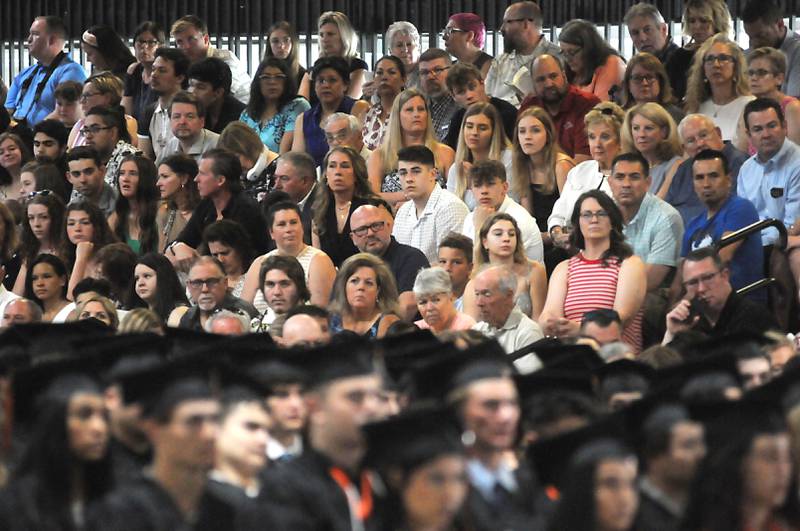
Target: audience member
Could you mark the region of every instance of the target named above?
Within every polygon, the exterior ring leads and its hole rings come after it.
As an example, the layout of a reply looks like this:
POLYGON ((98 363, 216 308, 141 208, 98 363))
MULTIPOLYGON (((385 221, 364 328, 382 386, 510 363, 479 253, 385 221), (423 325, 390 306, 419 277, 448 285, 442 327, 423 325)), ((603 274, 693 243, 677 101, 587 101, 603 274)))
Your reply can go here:
POLYGON ((622 91, 620 100, 623 108, 628 109, 640 104, 651 102, 661 105, 670 115, 677 125, 684 117, 684 111, 676 105, 677 101, 674 95, 664 66, 655 55, 647 52, 640 52, 629 59, 622 84, 622 91))
POLYGON ((197 97, 204 107, 206 112, 204 125, 206 129, 218 134, 231 122, 236 121, 246 106, 231 94, 231 75, 230 68, 220 59, 213 57, 208 57, 191 65, 187 73, 189 81, 189 91, 197 97))
POLYGON ((71 128, 68 143, 70 149, 88 143, 87 132, 84 126, 86 117, 93 108, 99 107, 119 113, 119 138, 134 146, 138 146, 138 136, 137 138, 138 123, 136 119, 126 114, 121 106, 121 102, 123 91, 123 84, 120 78, 108 71, 103 71, 94 74, 85 80, 83 85, 80 98, 80 104, 82 115, 71 128), (121 129, 125 129, 128 133, 123 133, 121 129))
POLYGON ((593 94, 602 101, 614 101, 618 99, 618 95, 622 88, 622 83, 625 72, 625 61, 599 34, 594 24, 582 19, 572 19, 561 30, 558 35, 561 52, 567 65, 567 77, 569 82, 581 90, 593 94))
POLYGON ((258 272, 259 288, 266 308, 255 322, 253 327, 255 331, 274 333, 270 326, 279 318, 286 319, 286 314, 293 308, 307 303, 310 299, 310 293, 305 280, 305 274, 302 267, 295 257, 283 255, 267 256, 260 265, 258 272))
POLYGON ((419 71, 420 79, 419 90, 425 97, 430 114, 434 137, 440 142, 446 142, 452 118, 458 107, 446 84, 447 72, 451 67, 452 63, 449 54, 443 50, 436 48, 430 48, 420 55, 419 62, 419 71))
POLYGON ((204 103, 193 93, 181 91, 174 95, 169 105, 171 137, 161 151, 157 160, 157 162, 173 154, 180 153, 191 156, 199 162, 205 152, 216 147, 219 135, 205 128, 206 110, 204 103))
POLYGON ((2 320, 0 323, 0 329, 19 324, 37 323, 42 321, 42 308, 33 300, 22 297, 16 297, 5 304, 2 311, 2 320))
POLYGON ((396 21, 389 26, 386 31, 384 40, 386 48, 386 53, 398 58, 403 62, 405 68, 406 78, 405 88, 419 88, 419 81, 418 62, 421 51, 421 41, 419 33, 416 27, 408 21, 396 21))
POLYGON ((80 146, 70 150, 67 156, 67 161, 69 170, 66 177, 73 186, 73 190, 70 202, 87 201, 98 207, 106 217, 111 215, 114 211, 116 203, 116 191, 104 179, 105 167, 97 150, 88 146, 80 146))
POLYGON ((477 15, 473 13, 457 13, 450 16, 446 26, 442 32, 446 51, 455 57, 459 64, 471 64, 481 73, 481 78, 485 78, 492 63, 493 57, 482 50, 486 35, 486 29, 483 20, 477 15))
POLYGON ((369 83, 374 84, 374 93, 372 105, 365 115, 361 134, 364 145, 370 151, 377 149, 383 143, 388 126, 392 105, 396 97, 404 88, 407 82, 405 63, 399 58, 392 55, 386 55, 378 60, 375 65, 374 81, 369 83))
POLYGON ((161 246, 158 252, 165 253, 167 249, 176 239, 188 222, 200 200, 195 178, 198 171, 197 162, 189 156, 178 154, 165 158, 158 166, 158 178, 156 183, 162 202, 157 214, 156 220, 161 238, 161 246))
POLYGON ((454 303, 456 310, 463 311, 463 296, 473 268, 473 244, 472 239, 457 233, 451 232, 439 243, 437 264, 447 272, 451 280, 453 294, 455 298, 454 303))
POLYGON ((254 258, 254 250, 246 229, 237 222, 223 219, 215 222, 205 228, 203 232, 203 241, 202 246, 203 254, 210 255, 222 263, 228 281, 228 289, 234 297, 242 297, 245 281, 245 273, 249 268, 254 258))
POLYGON ((781 91, 789 96, 800 97, 800 68, 796 68, 796 64, 800 56, 800 35, 785 26, 783 10, 779 4, 771 0, 759 1, 749 0, 739 14, 743 22, 744 29, 749 39, 751 51, 763 47, 771 47, 782 52, 786 58, 786 69, 781 91))
POLYGON ((166 35, 164 29, 156 22, 147 20, 137 26, 133 34, 134 53, 136 62, 128 67, 122 101, 126 113, 133 116, 139 122, 143 120, 146 107, 155 102, 157 96, 151 89, 150 82, 156 50, 166 44, 166 35))
POLYGON ((476 323, 472 317, 455 309, 455 297, 452 290, 452 283, 448 274, 445 270, 439 267, 432 267, 420 271, 415 280, 413 289, 416 305, 422 318, 414 323, 418 328, 431 330, 436 334, 450 330, 467 330, 472 328, 476 323))
POLYGON ((137 61, 127 45, 120 37, 113 28, 107 25, 95 25, 84 31, 81 37, 81 48, 85 55, 88 62, 92 64, 94 71, 109 71, 120 79, 124 79, 130 65, 137 61))
POLYGON ((301 212, 301 217, 303 228, 303 242, 311 245, 311 234, 313 219, 313 205, 319 188, 315 173, 316 173, 314 160, 307 153, 290 151, 281 155, 278 159, 273 177, 275 182, 274 189, 287 193, 292 201, 296 202, 301 212))
POLYGON ((610 344, 622 341, 622 323, 619 315, 614 309, 599 309, 586 312, 582 317, 579 331, 581 336, 588 337, 594 339, 600 347, 610 344))
MULTIPOLYGON (((283 60, 287 63, 294 86, 299 86, 302 79, 307 70, 300 64, 300 48, 299 39, 293 26, 288 21, 277 21, 268 29, 267 36, 269 44, 262 59, 262 62, 271 57, 283 60)), ((307 99, 311 96, 308 90, 298 90, 298 95, 307 99)), ((258 75, 253 78, 257 79, 258 75)))

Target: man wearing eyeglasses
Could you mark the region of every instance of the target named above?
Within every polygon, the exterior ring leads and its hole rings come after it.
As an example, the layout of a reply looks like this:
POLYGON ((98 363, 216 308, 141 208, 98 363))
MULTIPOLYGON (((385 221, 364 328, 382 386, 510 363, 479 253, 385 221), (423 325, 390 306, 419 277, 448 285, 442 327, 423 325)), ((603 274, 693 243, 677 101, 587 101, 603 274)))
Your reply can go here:
POLYGON ((420 89, 427 101, 434 130, 434 135, 438 141, 445 142, 449 131, 452 116, 458 110, 458 106, 452 97, 446 83, 447 72, 451 66, 451 60, 449 55, 446 51, 436 48, 430 48, 421 55, 419 61, 420 89))
POLYGON ((336 147, 350 147, 360 154, 365 161, 369 158, 371 152, 364 144, 360 121, 355 115, 338 112, 331 115, 321 122, 321 124, 330 150, 336 147))
POLYGON ((504 53, 495 58, 486 76, 486 91, 491 96, 505 100, 518 108, 521 102, 533 89, 530 78, 531 65, 534 59, 544 54, 559 55, 561 49, 542 35, 543 18, 539 5, 532 1, 515 2, 506 9, 500 31, 503 36, 504 53))
POLYGON ((750 47, 747 52, 762 47, 771 47, 782 52, 786 57, 786 70, 783 84, 781 89, 783 93, 795 97, 800 96, 800 68, 794 68, 800 60, 800 35, 786 27, 783 19, 784 13, 780 6, 771 0, 750 0, 741 12, 740 16, 744 24, 744 29, 749 38, 750 47))
MULTIPOLYGON (((196 305, 186 311, 180 316, 179 327, 201 331, 205 329, 206 322, 211 315, 224 309, 236 313, 246 313, 250 319, 257 317, 259 312, 250 304, 228 293, 227 288, 227 279, 222 264, 215 258, 208 256, 201 256, 196 259, 190 268, 187 286, 192 299, 196 305)), ((170 320, 177 319, 177 315, 171 315, 170 320)))
POLYGON ((403 314, 401 318, 409 321, 417 314, 417 308, 413 290, 414 281, 418 272, 430 265, 425 255, 417 248, 399 243, 392 235, 393 219, 389 206, 384 200, 375 200, 373 204, 364 205, 356 209, 351 216, 351 237, 354 244, 360 251, 372 254, 382 259, 389 267, 395 278, 399 294, 399 305, 403 314))
POLYGON ((662 344, 669 344, 678 332, 689 330, 696 330, 717 338, 737 332, 760 334, 777 327, 771 313, 765 306, 738 295, 730 283, 730 271, 713 246, 699 249, 688 253, 682 265, 682 282, 685 292, 684 298, 666 315, 666 331, 662 344))
MULTIPOLYGON (((116 187, 119 175, 119 168, 124 158, 133 155, 142 154, 139 150, 121 137, 122 133, 118 124, 123 123, 121 113, 110 108, 102 107, 94 107, 88 113, 85 119, 84 124, 80 131, 86 139, 85 144, 96 149, 105 168, 105 181, 109 186, 116 187)), ((127 130, 123 133, 127 136, 127 130)))

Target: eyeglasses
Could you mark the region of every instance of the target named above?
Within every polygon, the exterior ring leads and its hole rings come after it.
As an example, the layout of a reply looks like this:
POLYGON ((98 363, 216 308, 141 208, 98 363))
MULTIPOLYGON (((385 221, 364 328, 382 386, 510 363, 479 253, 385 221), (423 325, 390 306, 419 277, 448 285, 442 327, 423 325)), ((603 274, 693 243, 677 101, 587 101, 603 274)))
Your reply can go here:
POLYGON ((774 75, 774 72, 763 69, 759 69, 755 70, 749 70, 747 71, 747 75, 752 78, 762 78, 768 75, 774 75))
POLYGON ((27 197, 30 199, 35 197, 38 196, 47 196, 54 192, 50 191, 52 190, 45 189, 43 190, 30 192, 27 197))
POLYGON ((579 214, 580 219, 584 221, 590 221, 594 218, 597 218, 599 220, 607 219, 610 215, 604 210, 600 210, 595 212, 589 211, 584 211, 579 214))
POLYGON ((452 27, 445 27, 442 31, 443 36, 447 38, 451 36, 454 33, 466 33, 466 30, 464 30, 452 27))
POLYGON ((141 40, 137 39, 134 44, 138 47, 142 48, 147 47, 154 47, 160 44, 161 43, 157 40, 153 39, 147 40, 141 40))
POLYGON ((282 74, 272 75, 266 74, 262 74, 258 78, 260 81, 273 82, 286 80, 287 76, 282 74))
POLYGON ((570 50, 562 48, 561 52, 564 57, 568 59, 572 59, 576 57, 582 50, 582 47, 577 47, 577 48, 570 50))
POLYGON ((352 230, 351 233, 356 236, 361 237, 366 236, 370 229, 374 234, 382 230, 387 223, 384 221, 379 221, 370 224, 362 226, 352 230))
POLYGON ((725 54, 721 54, 717 55, 707 54, 703 59, 704 64, 711 65, 718 61, 721 64, 725 63, 734 62, 735 58, 731 55, 725 54))
POLYGON ((694 288, 698 287, 700 283, 708 284, 712 280, 721 272, 716 271, 714 272, 704 274, 692 279, 683 282, 683 286, 688 289, 689 288, 694 288))
POLYGON ((79 96, 79 100, 81 101, 85 101, 94 96, 102 94, 102 92, 97 91, 99 92, 91 92, 83 93, 79 96))
POLYGON ((345 130, 338 131, 334 133, 325 133, 326 140, 329 144, 337 141, 342 142, 346 141, 350 134, 349 130, 345 129, 345 130))
POLYGON ((196 289, 201 289, 204 285, 211 289, 216 288, 223 279, 220 277, 214 277, 206 279, 191 279, 187 281, 187 285, 191 288, 196 289))
POLYGON ((437 67, 431 70, 423 69, 418 70, 421 77, 426 77, 433 74, 433 77, 438 77, 444 72, 450 68, 449 66, 447 67, 437 67))
POLYGON ((80 133, 85 136, 89 135, 93 135, 103 130, 111 129, 111 126, 87 126, 89 127, 84 127, 79 130, 80 133))
POLYGON ((631 82, 637 84, 641 84, 645 82, 649 84, 653 83, 658 80, 658 77, 652 74, 647 74, 643 75, 632 75, 630 78, 631 82))

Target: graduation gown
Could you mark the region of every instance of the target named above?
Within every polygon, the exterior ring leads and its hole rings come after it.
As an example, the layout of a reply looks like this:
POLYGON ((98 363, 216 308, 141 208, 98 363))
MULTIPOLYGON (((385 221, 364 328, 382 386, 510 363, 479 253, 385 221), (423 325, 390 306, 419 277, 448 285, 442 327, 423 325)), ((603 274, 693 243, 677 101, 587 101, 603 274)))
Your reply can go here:
MULTIPOLYGON (((291 531, 352 531, 350 509, 346 495, 330 474, 331 463, 325 456, 307 447, 302 455, 288 462, 267 468, 262 478, 262 486, 258 498, 243 511, 238 522, 237 530, 242 531, 282 530, 291 531), (265 527, 264 522, 265 518, 273 521, 277 527, 265 527)), ((380 527, 380 501, 373 490, 373 509, 365 524, 365 529, 377 531, 380 527)))
POLYGON ((514 473, 518 487, 515 493, 510 493, 508 501, 501 507, 495 506, 488 500, 475 488, 471 485, 460 519, 465 523, 467 527, 483 531, 538 531, 546 529, 544 520, 537 510, 538 486, 531 474, 528 467, 521 463, 519 467, 514 473))
POLYGON ((109 448, 111 456, 115 483, 119 485, 134 481, 140 477, 144 468, 149 465, 152 458, 152 452, 149 450, 143 454, 136 453, 116 439, 111 437, 109 448))

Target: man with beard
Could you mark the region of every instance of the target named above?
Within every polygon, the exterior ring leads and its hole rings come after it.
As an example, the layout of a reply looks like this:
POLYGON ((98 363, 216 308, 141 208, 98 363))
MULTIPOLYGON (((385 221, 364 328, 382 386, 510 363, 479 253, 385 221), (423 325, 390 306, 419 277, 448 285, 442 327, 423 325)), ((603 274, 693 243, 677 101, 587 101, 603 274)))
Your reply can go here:
POLYGON ((430 48, 421 55, 419 61, 420 89, 427 101, 430 115, 434 130, 434 135, 439 142, 445 142, 448 135, 452 116, 459 109, 446 84, 447 72, 451 67, 452 62, 448 53, 438 48, 430 48))
POLYGON ((93 108, 87 113, 82 130, 86 139, 85 145, 92 147, 97 150, 105 169, 105 182, 115 189, 118 182, 120 165, 125 157, 136 155, 141 153, 137 148, 130 144, 129 134, 124 126, 123 116, 119 111, 109 108, 97 106, 93 108))
POLYGON ((42 163, 51 163, 66 171, 66 164, 64 158, 66 151, 69 132, 61 122, 53 119, 48 119, 38 123, 33 129, 33 152, 37 162, 42 163))
POLYGON ((170 120, 170 125, 173 137, 166 144, 158 160, 162 160, 171 155, 181 153, 192 157, 199 162, 200 159, 205 152, 216 147, 219 136, 218 134, 205 128, 206 107, 193 93, 182 91, 175 94, 169 106, 170 120))
POLYGON ((143 118, 139 122, 138 135, 140 148, 144 154, 154 160, 158 159, 167 142, 173 136, 170 127, 170 120, 169 107, 174 96, 187 85, 187 74, 190 64, 189 58, 180 50, 163 47, 156 51, 152 70, 150 87, 153 92, 158 95, 157 101, 146 108, 143 118))
POLYGON ((534 1, 515 2, 506 9, 501 27, 504 43, 504 53, 494 59, 486 77, 486 92, 491 96, 502 99, 518 107, 525 94, 531 93, 532 87, 528 75, 533 60, 543 54, 556 55, 560 54, 560 48, 547 40, 541 32, 543 20, 540 8, 534 1))
POLYGON ((582 91, 569 83, 562 62, 554 55, 541 55, 533 63, 532 77, 534 89, 532 95, 527 97, 520 106, 520 112, 531 106, 543 107, 549 113, 558 132, 558 141, 561 148, 578 163, 589 159, 590 155, 587 135, 584 123, 584 116, 601 101, 595 95, 582 91))

